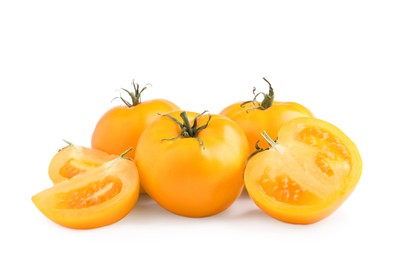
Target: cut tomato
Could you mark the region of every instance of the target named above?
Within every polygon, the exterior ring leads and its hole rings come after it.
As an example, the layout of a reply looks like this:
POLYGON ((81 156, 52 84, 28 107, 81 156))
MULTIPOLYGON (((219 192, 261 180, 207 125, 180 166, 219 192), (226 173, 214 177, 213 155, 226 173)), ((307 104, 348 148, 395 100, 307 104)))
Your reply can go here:
POLYGON ((46 217, 63 226, 79 229, 84 229, 95 228, 108 225, 117 222, 129 213, 136 203, 139 193, 139 179, 137 169, 133 161, 119 157, 85 172, 85 174, 78 174, 71 178, 56 184, 51 188, 45 190, 33 196, 32 200, 36 206, 46 217))
POLYGON ((250 196, 261 209, 273 217, 285 222, 301 224, 307 224, 316 222, 328 216, 336 210, 347 198, 351 194, 358 182, 362 171, 362 161, 356 146, 342 131, 333 125, 322 120, 310 117, 303 117, 294 119, 283 125, 278 134, 278 143, 269 140, 272 146, 269 150, 261 151, 250 158, 245 170, 245 185, 250 196))
POLYGON ((53 183, 57 183, 67 179, 69 179, 78 174, 89 170, 97 167, 101 165, 118 157, 117 155, 112 155, 102 151, 72 144, 68 142, 68 145, 55 154, 51 161, 49 165, 48 172, 49 176, 53 183))

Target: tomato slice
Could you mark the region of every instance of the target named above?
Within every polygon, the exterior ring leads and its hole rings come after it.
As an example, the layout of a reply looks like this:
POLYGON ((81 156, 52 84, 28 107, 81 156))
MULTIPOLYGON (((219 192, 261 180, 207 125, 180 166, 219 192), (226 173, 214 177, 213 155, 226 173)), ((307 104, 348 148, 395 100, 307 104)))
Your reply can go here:
POLYGON ((57 183, 53 187, 40 192, 32 197, 32 201, 41 212, 48 218, 62 226, 79 229, 84 229, 95 228, 108 225, 117 222, 129 213, 135 205, 138 198, 140 185, 137 169, 133 161, 119 157, 94 168, 89 170, 82 174, 76 175, 70 179, 57 183))
POLYGON ((245 170, 245 185, 250 196, 261 209, 273 217, 286 222, 300 224, 307 224, 316 222, 328 216, 336 210, 347 198, 351 194, 358 182, 362 171, 362 161, 356 146, 339 128, 325 121, 311 117, 295 118, 283 125, 278 135, 278 143, 273 145, 271 149, 263 151, 250 158, 245 170))
POLYGON ((69 145, 65 147, 55 154, 51 161, 49 165, 48 172, 49 176, 53 183, 57 183, 67 179, 69 179, 76 175, 89 170, 97 167, 108 161, 115 159, 118 155, 112 155, 102 151, 72 144, 68 143, 69 145))

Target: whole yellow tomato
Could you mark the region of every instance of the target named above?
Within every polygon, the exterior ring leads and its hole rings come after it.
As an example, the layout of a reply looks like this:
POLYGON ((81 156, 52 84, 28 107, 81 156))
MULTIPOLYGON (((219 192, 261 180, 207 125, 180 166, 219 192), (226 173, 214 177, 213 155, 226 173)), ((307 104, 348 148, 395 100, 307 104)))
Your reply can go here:
POLYGON ((146 128, 140 138, 136 149, 135 158, 142 186, 148 195, 164 208, 176 214, 191 217, 203 217, 216 214, 228 208, 240 194, 244 186, 243 173, 248 152, 248 144, 244 131, 234 122, 225 116, 181 111, 176 111, 161 116, 146 128))
POLYGON ((252 101, 242 102, 238 102, 231 105, 222 110, 220 114, 227 116, 236 122, 245 131, 249 144, 250 152, 254 152, 256 149, 256 144, 259 140, 262 147, 267 147, 270 145, 264 140, 260 139, 260 133, 265 130, 272 139, 276 139, 279 130, 283 124, 294 118, 301 117, 312 117, 313 115, 306 107, 294 102, 284 102, 274 101, 274 92, 269 81, 263 78, 269 85, 269 92, 268 94, 261 92, 255 94, 256 88, 253 88, 254 99, 252 101), (258 96, 264 97, 261 102, 257 101, 258 96))
POLYGON ((162 99, 158 99, 141 102, 141 96, 146 87, 146 85, 142 90, 134 81, 132 82, 134 89, 133 93, 123 88, 122 90, 129 94, 131 101, 128 101, 121 97, 121 100, 126 104, 123 106, 117 106, 107 111, 99 120, 93 132, 91 142, 92 148, 97 149, 112 154, 120 154, 131 147, 133 150, 127 154, 127 157, 133 158, 137 142, 142 132, 158 115, 179 109, 178 106, 167 100, 162 99))

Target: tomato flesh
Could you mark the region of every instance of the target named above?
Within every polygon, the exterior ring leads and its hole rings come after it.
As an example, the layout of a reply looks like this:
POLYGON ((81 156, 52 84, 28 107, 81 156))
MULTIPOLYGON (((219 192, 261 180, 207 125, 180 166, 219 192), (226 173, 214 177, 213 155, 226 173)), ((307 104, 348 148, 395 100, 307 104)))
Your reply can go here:
POLYGON ((100 204, 115 197, 119 193, 120 193, 123 185, 120 179, 110 176, 109 176, 101 180, 95 181, 90 183, 85 186, 66 192, 61 192, 56 195, 59 200, 56 207, 60 209, 77 209, 86 208, 100 204))

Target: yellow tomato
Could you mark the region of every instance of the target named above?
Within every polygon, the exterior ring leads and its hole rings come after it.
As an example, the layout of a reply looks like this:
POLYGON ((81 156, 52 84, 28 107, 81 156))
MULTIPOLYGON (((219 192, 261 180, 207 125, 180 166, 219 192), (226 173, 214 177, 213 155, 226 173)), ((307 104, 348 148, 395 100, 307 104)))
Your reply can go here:
POLYGON ((163 114, 180 108, 168 100, 161 99, 157 99, 141 102, 141 97, 142 93, 146 88, 140 89, 139 85, 133 82, 134 91, 130 92, 125 89, 121 89, 128 93, 131 98, 130 102, 121 97, 121 99, 125 104, 125 105, 113 107, 104 114, 97 123, 92 135, 91 143, 93 148, 112 154, 120 154, 132 146, 133 150, 127 154, 128 157, 133 158, 138 139, 143 131, 159 114, 163 114))
POLYGON ((228 118, 220 115, 207 115, 190 112, 176 111, 160 117, 146 128, 139 140, 135 155, 135 159, 139 172, 142 187, 159 205, 176 214, 191 217, 203 217, 216 214, 228 208, 240 194, 243 188, 243 172, 248 151, 248 146, 246 136, 237 124, 228 118))
MULTIPOLYGON (((311 117, 295 118, 283 125, 278 134, 278 142, 274 143, 271 138, 269 142, 273 145, 270 149, 261 151, 250 158, 246 167, 244 177, 247 192, 254 201, 264 212, 281 221, 298 224, 308 224, 316 222, 330 215, 343 203, 356 187, 362 172, 362 161, 356 146, 339 128, 325 121, 311 117)), ((270 138, 264 133, 265 137, 270 138)))
POLYGON ((128 214, 137 202, 140 187, 137 169, 133 161, 122 157, 119 157, 87 171, 83 174, 79 174, 69 179, 59 182, 52 187, 42 191, 32 197, 32 200, 38 209, 48 218, 58 224, 67 227, 78 229, 85 229, 101 227, 117 222, 128 214))
POLYGON ((313 115, 307 108, 300 104, 293 102, 282 102, 274 101, 274 92, 269 82, 264 77, 264 79, 269 85, 269 93, 255 93, 255 88, 252 90, 255 96, 252 101, 242 102, 238 102, 231 105, 222 110, 220 114, 227 116, 236 122, 244 131, 248 139, 250 152, 254 152, 256 149, 256 144, 259 140, 259 145, 264 147, 270 145, 260 137, 260 133, 265 130, 274 141, 276 139, 279 130, 283 124, 294 118, 301 117, 312 117, 313 115), (256 99, 260 95, 264 98, 260 103, 256 99))

